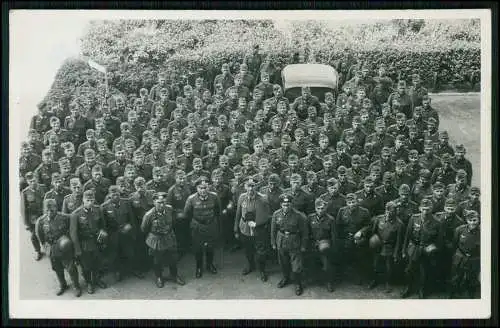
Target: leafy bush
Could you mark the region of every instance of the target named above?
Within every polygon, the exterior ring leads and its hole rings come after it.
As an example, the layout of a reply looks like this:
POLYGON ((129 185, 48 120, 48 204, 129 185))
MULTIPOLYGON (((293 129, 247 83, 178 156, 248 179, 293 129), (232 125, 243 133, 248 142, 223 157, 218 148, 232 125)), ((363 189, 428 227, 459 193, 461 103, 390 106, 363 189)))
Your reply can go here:
MULTIPOLYGON (((90 24, 82 41, 82 54, 108 67, 110 84, 114 92, 135 93, 142 87, 150 88, 156 81, 158 71, 162 71, 174 76, 181 74, 192 75, 201 71, 212 80, 218 73, 223 62, 228 62, 234 72, 255 44, 259 45, 263 52, 272 55, 275 66, 282 67, 301 55, 311 61, 326 63, 335 66, 345 58, 346 52, 352 53, 357 60, 367 61, 375 68, 381 63, 385 63, 393 77, 406 79, 412 73, 419 72, 426 87, 434 91, 453 89, 466 91, 479 90, 480 72, 480 28, 478 20, 404 20, 382 21, 368 24, 325 21, 299 21, 275 22, 268 20, 187 21, 177 20, 123 20, 119 21, 95 21, 90 24)), ((83 60, 70 59, 62 65, 46 98, 64 98, 65 103, 75 95, 81 85, 96 89, 103 77, 88 67, 83 60)))

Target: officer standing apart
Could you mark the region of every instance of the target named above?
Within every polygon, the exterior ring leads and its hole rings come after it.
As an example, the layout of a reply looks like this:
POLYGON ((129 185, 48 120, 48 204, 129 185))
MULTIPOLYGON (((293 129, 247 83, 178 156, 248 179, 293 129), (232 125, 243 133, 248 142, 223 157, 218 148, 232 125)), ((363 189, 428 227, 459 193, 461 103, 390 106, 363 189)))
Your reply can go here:
POLYGON ((80 287, 77 267, 74 258, 74 253, 73 244, 69 238, 69 229, 70 221, 69 216, 57 211, 57 202, 53 199, 46 199, 44 202, 44 215, 38 218, 35 227, 36 233, 40 242, 45 248, 50 259, 52 270, 56 273, 60 286, 56 293, 57 297, 61 295, 69 288, 65 278, 64 269, 68 271, 75 290, 75 296, 80 297, 82 292, 80 287))
POLYGON ((203 256, 204 250, 206 255, 206 269, 213 274, 217 274, 217 269, 213 263, 214 255, 214 249, 219 235, 220 225, 220 217, 221 213, 220 202, 216 194, 208 191, 209 184, 209 180, 207 176, 202 176, 196 181, 195 185, 197 192, 188 197, 184 209, 185 219, 190 220, 190 224, 192 235, 192 243, 195 256, 196 266, 196 278, 202 277, 203 256))
POLYGON ((83 195, 83 204, 72 213, 70 219, 70 236, 75 248, 75 256, 80 263, 82 270, 83 276, 87 284, 87 292, 92 295, 95 290, 95 285, 103 289, 107 288, 107 285, 100 279, 99 274, 100 264, 101 258, 99 253, 98 244, 106 242, 108 235, 104 228, 104 219, 100 207, 95 204, 95 196, 93 190, 86 190, 83 195))
POLYGON ((295 292, 297 296, 303 294, 303 289, 301 275, 303 267, 303 254, 306 250, 309 235, 308 232, 307 219, 305 215, 292 207, 292 199, 290 195, 285 194, 281 196, 281 208, 273 213, 271 224, 271 244, 273 249, 277 249, 278 253, 278 258, 281 268, 283 277, 276 287, 282 288, 289 284, 290 280, 290 270, 293 275, 292 279, 295 280, 295 292))
POLYGON ((269 222, 271 217, 270 206, 265 195, 257 192, 256 187, 257 182, 254 177, 249 177, 245 183, 246 193, 241 194, 238 200, 234 224, 234 229, 235 237, 241 239, 245 249, 245 253, 248 263, 241 274, 246 275, 255 270, 255 262, 257 262, 257 267, 260 273, 260 278, 263 282, 267 281, 267 276, 265 269, 266 256, 268 255, 269 243, 269 222))
POLYGON ((154 193, 154 207, 145 214, 142 221, 141 229, 146 236, 146 244, 149 249, 149 253, 153 258, 153 264, 157 287, 161 289, 164 285, 163 270, 165 260, 169 266, 170 274, 170 279, 180 285, 186 284, 178 274, 177 263, 177 242, 174 230, 174 211, 172 206, 167 204, 167 194, 163 192, 154 193))

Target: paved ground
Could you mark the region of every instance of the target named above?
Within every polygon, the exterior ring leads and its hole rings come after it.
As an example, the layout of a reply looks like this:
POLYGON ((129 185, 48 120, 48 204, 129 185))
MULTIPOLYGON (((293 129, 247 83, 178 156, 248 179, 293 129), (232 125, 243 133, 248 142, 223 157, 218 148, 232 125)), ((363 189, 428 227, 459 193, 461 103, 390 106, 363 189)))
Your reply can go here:
MULTIPOLYGON (((105 290, 97 290, 94 295, 83 294, 81 299, 239 299, 323 299, 327 298, 344 299, 372 299, 397 298, 401 289, 397 288, 392 294, 386 294, 380 287, 370 291, 364 286, 360 286, 350 283, 339 285, 334 293, 328 293, 324 287, 308 283, 301 298, 294 295, 293 285, 279 290, 275 287, 280 278, 279 270, 276 264, 270 268, 270 280, 266 283, 262 283, 258 278, 257 274, 253 273, 245 277, 240 274, 244 264, 244 257, 241 251, 236 253, 225 253, 222 269, 220 253, 217 253, 216 263, 220 272, 214 276, 207 273, 200 279, 194 279, 194 260, 191 254, 180 260, 180 272, 188 283, 183 287, 178 287, 168 282, 162 290, 155 287, 152 273, 145 280, 140 280, 134 277, 130 277, 117 284, 111 276, 104 278, 110 287, 105 290)), ((444 96, 434 95, 433 100, 433 106, 439 110, 442 122, 442 128, 448 130, 451 142, 455 144, 459 141, 464 144, 468 152, 467 157, 472 161, 474 173, 473 180, 473 185, 479 185, 480 151, 480 128, 479 99, 478 95, 444 96)), ((57 280, 50 268, 49 260, 45 258, 39 262, 33 261, 33 253, 28 234, 23 229, 21 233, 20 250, 21 257, 20 276, 22 280, 20 291, 20 299, 74 299, 71 290, 59 297, 55 296, 54 292, 57 287, 57 280)), ((442 295, 431 295, 436 298, 442 298, 442 295)))

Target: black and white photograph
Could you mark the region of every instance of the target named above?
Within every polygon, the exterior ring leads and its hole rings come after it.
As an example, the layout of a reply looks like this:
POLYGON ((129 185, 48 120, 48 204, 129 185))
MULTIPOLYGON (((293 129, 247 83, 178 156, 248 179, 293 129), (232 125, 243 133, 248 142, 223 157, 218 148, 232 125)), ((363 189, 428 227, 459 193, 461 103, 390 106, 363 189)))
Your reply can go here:
POLYGON ((324 11, 168 11, 14 10, 10 12, 9 171, 9 315, 33 318, 165 318, 367 318, 381 316, 388 318, 488 318, 491 312, 491 13, 487 10, 324 11))

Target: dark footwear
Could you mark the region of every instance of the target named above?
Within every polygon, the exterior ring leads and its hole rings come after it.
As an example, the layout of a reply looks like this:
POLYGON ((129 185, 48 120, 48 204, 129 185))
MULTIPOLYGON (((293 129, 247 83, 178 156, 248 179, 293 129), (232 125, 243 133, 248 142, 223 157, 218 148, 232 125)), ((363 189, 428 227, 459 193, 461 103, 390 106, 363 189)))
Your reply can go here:
POLYGON ((401 294, 401 298, 408 298, 406 297, 410 296, 411 292, 410 293, 410 288, 406 287, 401 294))
POLYGON ((59 296, 63 294, 69 287, 67 284, 63 284, 65 285, 60 285, 59 289, 57 290, 56 295, 59 296))
POLYGON ((162 278, 160 277, 158 277, 156 281, 156 285, 158 288, 162 288, 164 287, 164 283, 162 278))
POLYGON ((197 278, 201 278, 202 276, 202 272, 201 268, 197 268, 196 271, 195 277, 197 278))
POLYGON ((301 284, 297 284, 295 288, 295 294, 298 296, 302 295, 303 291, 302 285, 301 284))
POLYGON ((43 253, 41 252, 36 252, 35 256, 35 260, 38 261, 40 261, 42 259, 43 255, 43 253))
POLYGON ((215 274, 217 273, 217 270, 214 264, 211 264, 207 266, 207 269, 210 273, 215 274))
POLYGON ((249 267, 245 267, 242 272, 242 275, 247 275, 253 271, 253 268, 249 267))
POLYGON ((179 276, 176 277, 172 280, 177 284, 181 286, 184 286, 185 285, 185 281, 179 276))
POLYGON ((88 284, 87 286, 87 290, 88 294, 94 294, 95 290, 94 286, 92 285, 94 284, 88 284))
POLYGON ((333 283, 329 282, 327 284, 327 289, 329 293, 330 291, 330 293, 334 291, 334 287, 333 283))
POLYGON ((368 288, 370 289, 374 289, 378 284, 379 283, 375 280, 372 280, 369 285, 368 288))
POLYGON ((120 272, 116 272, 115 274, 115 278, 117 282, 119 282, 123 280, 123 274, 120 272))
POLYGON ((102 280, 99 278, 98 280, 97 278, 96 284, 99 288, 104 289, 108 288, 107 287, 107 284, 102 280))
POLYGON ((287 278, 283 278, 282 281, 281 279, 277 285, 278 288, 282 288, 288 285, 289 283, 289 279, 287 278))
POLYGON ((260 278, 262 282, 266 282, 268 280, 268 276, 267 276, 266 272, 262 271, 260 273, 260 278))
POLYGON ((81 296, 82 295, 82 291, 80 287, 78 286, 79 287, 75 287, 74 294, 76 298, 77 296, 77 298, 81 296))

